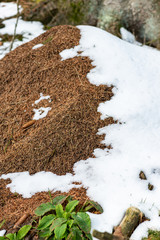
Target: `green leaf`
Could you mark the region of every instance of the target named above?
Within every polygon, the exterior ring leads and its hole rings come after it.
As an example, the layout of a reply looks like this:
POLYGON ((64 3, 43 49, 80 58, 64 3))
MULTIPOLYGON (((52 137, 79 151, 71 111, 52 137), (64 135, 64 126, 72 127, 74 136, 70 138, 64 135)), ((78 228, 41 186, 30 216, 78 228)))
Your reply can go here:
POLYGON ((86 233, 90 233, 91 229, 91 222, 90 218, 88 214, 84 212, 78 212, 77 214, 73 213, 75 214, 72 214, 73 219, 75 220, 77 224, 80 228, 80 229, 86 233))
POLYGON ((39 232, 38 235, 39 238, 37 239, 41 239, 48 238, 52 235, 52 232, 51 232, 49 227, 39 232))
POLYGON ((68 212, 72 212, 79 203, 79 201, 78 200, 74 200, 70 202, 66 205, 65 211, 68 212))
POLYGON ((25 237, 32 227, 31 225, 25 225, 21 228, 20 229, 17 234, 17 239, 21 240, 22 239, 25 237))
POLYGON ((83 236, 83 232, 77 227, 73 227, 72 230, 75 236, 76 236, 76 240, 82 240, 83 236))
POLYGON ((10 240, 16 240, 17 239, 16 234, 17 233, 10 233, 5 236, 10 240))
POLYGON ((56 240, 56 239, 55 235, 52 234, 51 236, 46 239, 48 240, 56 240))
POLYGON ((73 197, 70 195, 65 199, 69 202, 73 200, 73 197))
POLYGON ((85 234, 89 240, 93 240, 92 236, 89 232, 89 234, 85 234))
POLYGON ((0 240, 6 240, 7 238, 0 236, 0 240))
POLYGON ((73 232, 70 232, 67 237, 66 240, 76 240, 73 232))
POLYGON ((55 215, 53 214, 49 214, 51 215, 44 216, 39 222, 39 224, 37 228, 38 230, 42 230, 46 228, 50 225, 51 225, 51 224, 55 218, 55 215))
POLYGON ((59 240, 63 238, 67 228, 67 224, 65 224, 67 223, 63 224, 60 226, 55 228, 54 232, 57 239, 59 240))
POLYGON ((1 229, 5 222, 5 220, 3 220, 0 224, 0 229, 1 229))
POLYGON ((67 222, 69 229, 71 228, 74 222, 74 220, 70 219, 72 220, 68 220, 67 222))
POLYGON ((71 213, 65 212, 63 213, 63 217, 67 219, 67 220, 70 219, 71 215, 71 213))
POLYGON ((65 217, 63 216, 64 212, 63 208, 61 204, 57 204, 59 205, 56 205, 56 209, 55 209, 57 217, 60 218, 65 217))
POLYGON ((35 211, 35 214, 38 216, 42 216, 46 213, 52 210, 55 210, 55 207, 52 203, 48 202, 47 203, 43 203, 38 207, 37 208, 35 211))
POLYGON ((61 204, 66 200, 67 196, 61 195, 56 197, 52 200, 52 204, 54 205, 61 204))
POLYGON ((64 218, 58 218, 54 220, 53 221, 53 222, 50 228, 50 231, 52 231, 57 227, 58 227, 67 222, 68 221, 64 218))
POLYGON ((101 213, 103 213, 103 209, 97 202, 91 201, 87 201, 85 205, 84 204, 85 208, 84 211, 88 211, 89 209, 93 208, 101 213))

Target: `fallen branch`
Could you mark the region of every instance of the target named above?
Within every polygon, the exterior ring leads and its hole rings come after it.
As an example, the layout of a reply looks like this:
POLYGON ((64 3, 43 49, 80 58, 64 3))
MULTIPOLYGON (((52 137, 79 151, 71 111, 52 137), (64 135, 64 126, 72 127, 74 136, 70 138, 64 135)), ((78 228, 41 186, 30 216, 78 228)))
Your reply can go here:
POLYGON ((129 239, 133 232, 136 228, 142 221, 143 216, 144 216, 142 212, 138 209, 134 207, 129 207, 131 208, 128 208, 123 219, 122 220, 119 226, 116 227, 114 233, 112 234, 106 232, 102 233, 95 230, 93 232, 93 236, 101 240, 129 240, 129 239))

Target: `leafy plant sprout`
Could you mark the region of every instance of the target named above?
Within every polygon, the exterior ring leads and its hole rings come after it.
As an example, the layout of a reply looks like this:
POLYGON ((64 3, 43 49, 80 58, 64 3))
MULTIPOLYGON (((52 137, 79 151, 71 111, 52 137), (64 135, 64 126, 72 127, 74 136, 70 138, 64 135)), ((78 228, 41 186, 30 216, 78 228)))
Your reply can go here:
MULTIPOLYGON (((93 201, 86 201, 81 208, 78 206, 80 202, 77 200, 72 200, 72 196, 66 196, 62 195, 55 197, 53 200, 50 193, 51 202, 43 203, 35 209, 35 214, 38 220, 36 223, 36 228, 31 225, 25 225, 16 233, 10 233, 4 236, 5 237, 0 237, 0 240, 7 240, 5 239, 14 240, 23 240, 27 234, 28 234, 32 228, 38 236, 38 240, 62 240, 60 239, 69 240, 92 240, 92 236, 90 232, 91 230, 91 221, 89 215, 85 212, 93 209, 101 213, 104 212, 100 205, 93 201)), ((35 221, 32 222, 35 224, 35 221)))

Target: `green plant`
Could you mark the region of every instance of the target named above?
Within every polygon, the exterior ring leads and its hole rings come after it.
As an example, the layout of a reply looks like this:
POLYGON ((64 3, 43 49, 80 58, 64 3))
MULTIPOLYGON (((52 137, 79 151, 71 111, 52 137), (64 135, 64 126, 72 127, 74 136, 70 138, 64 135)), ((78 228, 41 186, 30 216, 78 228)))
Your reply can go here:
POLYGON ((91 227, 91 221, 89 215, 85 212, 76 212, 76 207, 78 206, 79 202, 78 200, 72 200, 71 197, 67 198, 66 196, 59 196, 55 198, 54 198, 52 202, 44 203, 39 206, 36 210, 35 213, 36 215, 41 217, 37 229, 39 231, 38 235, 40 240, 41 239, 53 239, 58 240, 62 239, 71 240, 92 239, 92 237, 90 233, 91 227), (62 205, 62 204, 65 200, 66 201, 68 202, 64 209, 62 205))
POLYGON ((5 220, 3 220, 0 224, 0 229, 1 229, 5 222, 5 220))
POLYGON ((30 230, 32 226, 30 225, 26 225, 22 227, 22 229, 21 227, 17 233, 10 233, 3 237, 0 237, 0 240, 8 240, 6 239, 13 240, 23 240, 24 238, 30 230))
POLYGON ((156 231, 156 230, 149 229, 148 232, 148 237, 146 238, 141 239, 143 240, 159 240, 160 238, 160 231, 156 231))
MULTIPOLYGON (((66 196, 62 195, 58 196, 53 199, 51 198, 51 194, 49 191, 50 198, 50 202, 43 203, 38 207, 36 208, 35 213, 37 221, 32 221, 33 226, 31 225, 26 225, 21 228, 17 233, 10 233, 4 236, 5 237, 0 237, 0 240, 7 240, 5 239, 14 240, 23 240, 26 235, 28 234, 31 229, 35 231, 33 232, 38 235, 39 240, 45 239, 46 240, 62 240, 60 239, 69 240, 92 240, 92 237, 90 233, 91 227, 91 221, 89 215, 85 212, 93 209, 101 213, 104 211, 99 204, 93 201, 86 201, 81 208, 78 200, 73 200, 71 196, 66 196)), ((4 222, 0 223, 3 225, 4 222)))

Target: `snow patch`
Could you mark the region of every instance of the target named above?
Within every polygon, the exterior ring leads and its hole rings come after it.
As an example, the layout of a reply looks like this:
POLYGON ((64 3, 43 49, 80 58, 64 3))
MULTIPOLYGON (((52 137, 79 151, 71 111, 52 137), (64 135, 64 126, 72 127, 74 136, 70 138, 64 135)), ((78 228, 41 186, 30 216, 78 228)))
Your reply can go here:
MULTIPOLYGON (((17 14, 17 4, 12 2, 9 3, 8 1, 8 3, 4 2, 0 2, 0 17, 1 19, 13 16, 17 14)), ((19 12, 23 11, 22 10, 22 8, 20 5, 19 7, 19 12)))
POLYGON ((6 233, 6 230, 0 230, 0 235, 1 237, 5 235, 4 234, 6 233))
POLYGON ((142 44, 140 42, 136 41, 136 39, 134 35, 123 27, 121 27, 120 30, 121 36, 123 40, 128 42, 134 44, 141 46, 142 44))
POLYGON ((43 118, 47 116, 48 113, 51 109, 51 107, 45 107, 47 108, 43 107, 38 108, 40 109, 33 109, 33 110, 35 113, 33 119, 34 120, 38 120, 43 118))
POLYGON ((34 104, 37 104, 41 101, 46 99, 47 100, 49 101, 47 102, 51 102, 51 99, 49 95, 45 96, 44 97, 43 93, 40 93, 40 98, 37 100, 36 100, 34 104))
POLYGON ((36 49, 41 47, 45 45, 41 44, 38 44, 34 46, 33 45, 32 49, 36 49))
MULTIPOLYGON (((26 42, 30 41, 34 38, 45 32, 43 29, 43 25, 39 22, 27 22, 25 21, 20 17, 18 21, 18 25, 16 30, 16 34, 21 34, 23 37, 22 41, 19 41, 17 38, 14 42, 12 50, 26 42)), ((14 19, 9 19, 2 22, 6 25, 5 26, 4 28, 0 29, 0 34, 6 34, 13 35, 16 21, 16 18, 12 18, 14 19)), ((8 53, 9 53, 10 42, 4 42, 2 46, 0 46, 0 59, 1 59, 8 53)))
POLYGON ((73 176, 69 173, 63 176, 59 176, 50 172, 45 173, 47 172, 42 171, 32 175, 29 174, 29 172, 15 173, 6 174, 6 175, 3 174, 0 178, 6 179, 11 178, 12 182, 6 186, 9 187, 12 192, 16 192, 20 194, 22 194, 22 196, 26 198, 30 198, 33 195, 38 192, 47 191, 58 191, 67 192, 74 187, 77 187, 77 185, 72 184, 73 180, 73 176))

